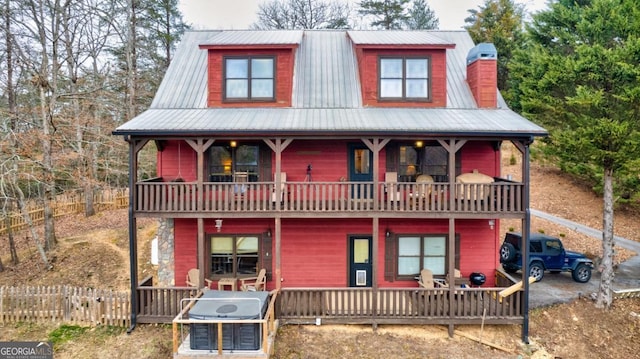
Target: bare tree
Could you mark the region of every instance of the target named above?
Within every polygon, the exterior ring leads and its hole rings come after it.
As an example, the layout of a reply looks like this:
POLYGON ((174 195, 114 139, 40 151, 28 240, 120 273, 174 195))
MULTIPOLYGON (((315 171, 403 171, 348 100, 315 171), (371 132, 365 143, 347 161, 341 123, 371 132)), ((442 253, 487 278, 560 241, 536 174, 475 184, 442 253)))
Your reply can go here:
POLYGON ((350 28, 349 21, 350 9, 348 4, 335 1, 321 0, 273 0, 270 2, 266 2, 259 5, 259 9, 257 14, 258 20, 252 26, 253 29, 329 29, 350 28))

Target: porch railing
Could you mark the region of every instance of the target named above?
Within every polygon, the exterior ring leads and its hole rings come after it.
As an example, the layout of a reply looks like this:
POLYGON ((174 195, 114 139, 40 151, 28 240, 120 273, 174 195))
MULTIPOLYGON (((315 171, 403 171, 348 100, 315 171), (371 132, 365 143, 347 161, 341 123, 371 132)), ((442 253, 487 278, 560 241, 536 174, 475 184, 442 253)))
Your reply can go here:
POLYGON ((375 292, 370 288, 296 288, 298 289, 287 288, 281 290, 277 308, 277 316, 283 323, 298 324, 326 323, 345 324, 369 324, 373 323, 384 324, 450 324, 473 323, 514 324, 520 323, 523 318, 523 292, 519 291, 504 298, 497 294, 504 288, 456 288, 454 292, 444 289, 403 288, 393 289, 379 289, 375 292))
POLYGON ((376 189, 373 182, 287 182, 282 188, 281 192, 277 192, 273 182, 214 183, 209 181, 202 186, 203 197, 199 199, 199 186, 192 182, 137 182, 136 189, 135 212, 140 213, 171 213, 262 212, 271 211, 276 212, 317 213, 321 212, 332 213, 359 211, 429 213, 447 212, 466 213, 493 213, 497 214, 524 213, 523 196, 523 184, 514 182, 497 182, 489 184, 459 183, 380 183, 376 189), (374 202, 374 191, 378 196, 374 202))
POLYGON ((154 287, 152 277, 150 276, 142 280, 137 289, 138 306, 137 321, 141 323, 170 323, 173 318, 180 312, 180 304, 183 299, 192 298, 198 296, 198 290, 193 287, 154 287))

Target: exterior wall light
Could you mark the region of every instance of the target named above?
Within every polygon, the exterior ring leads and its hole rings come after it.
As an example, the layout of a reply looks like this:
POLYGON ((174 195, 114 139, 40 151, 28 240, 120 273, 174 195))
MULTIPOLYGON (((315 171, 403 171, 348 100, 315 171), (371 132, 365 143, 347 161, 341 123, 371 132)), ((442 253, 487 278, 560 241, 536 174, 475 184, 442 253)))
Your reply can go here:
POLYGON ((490 219, 488 222, 488 224, 490 228, 491 229, 493 230, 495 226, 495 221, 494 219, 490 219))
POLYGON ((221 219, 216 219, 215 222, 215 226, 217 230, 217 232, 220 232, 222 227, 223 220, 221 219))

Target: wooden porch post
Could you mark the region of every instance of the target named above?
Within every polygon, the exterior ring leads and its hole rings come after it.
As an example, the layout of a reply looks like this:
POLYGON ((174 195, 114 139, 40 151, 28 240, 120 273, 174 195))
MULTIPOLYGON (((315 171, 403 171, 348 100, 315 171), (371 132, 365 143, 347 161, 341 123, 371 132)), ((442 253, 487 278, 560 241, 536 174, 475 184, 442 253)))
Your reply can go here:
MULTIPOLYGON (((372 223, 372 278, 372 313, 373 329, 377 330, 376 315, 378 304, 378 268, 379 220, 379 216, 374 216, 372 223)), ((380 170, 379 157, 379 153, 390 140, 386 139, 372 138, 374 139, 361 139, 372 152, 373 158, 373 202, 376 210, 379 210, 380 201, 379 198, 379 176, 380 170)))
POLYGON ((130 266, 131 314, 131 327, 126 331, 130 333, 135 328, 137 321, 138 304, 137 293, 138 280, 137 267, 137 221, 135 215, 136 186, 137 178, 138 158, 137 154, 147 143, 149 139, 138 140, 129 137, 125 138, 129 143, 129 166, 130 170, 129 175, 129 198, 128 215, 129 221, 128 225, 129 237, 130 266))
MULTIPOLYGON (((282 189, 281 162, 282 153, 293 140, 294 139, 288 139, 276 138, 275 140, 267 139, 262 140, 275 152, 275 199, 283 198, 282 189)), ((281 268, 281 215, 276 215, 274 222, 274 228, 275 247, 273 256, 275 257, 275 272, 273 278, 275 282, 276 289, 280 290, 281 288, 282 277, 281 268)), ((281 210, 280 206, 277 204, 276 209, 277 212, 281 210)))
MULTIPOLYGON (((533 142, 532 138, 522 141, 512 141, 513 143, 523 156, 522 165, 523 199, 523 204, 525 211, 522 221, 522 241, 521 245, 523 261, 522 266, 522 273, 529 273, 529 249, 531 225, 530 204, 530 158, 529 145, 533 142)), ((529 343, 528 337, 529 325, 529 289, 530 285, 528 280, 523 280, 524 295, 523 304, 523 314, 522 341, 527 344, 529 343)))
MULTIPOLYGON (((216 141, 212 139, 207 140, 200 138, 193 140, 185 140, 197 153, 197 196, 196 198, 198 211, 202 211, 204 207, 204 152, 216 141)), ((205 250, 204 217, 197 217, 197 266, 199 269, 199 282, 201 287, 204 286, 205 280, 205 250)))
MULTIPOLYGON (((455 208, 455 200, 456 186, 455 182, 456 174, 456 154, 468 140, 459 140, 452 138, 447 141, 443 140, 437 140, 448 152, 449 204, 450 212, 455 208)), ((456 251, 455 244, 455 215, 449 215, 449 227, 447 249, 448 256, 447 271, 448 275, 447 280, 449 284, 449 299, 450 317, 454 316, 452 309, 455 302, 455 255, 456 251)), ((454 325, 450 323, 448 327, 448 333, 451 338, 454 334, 454 325)))

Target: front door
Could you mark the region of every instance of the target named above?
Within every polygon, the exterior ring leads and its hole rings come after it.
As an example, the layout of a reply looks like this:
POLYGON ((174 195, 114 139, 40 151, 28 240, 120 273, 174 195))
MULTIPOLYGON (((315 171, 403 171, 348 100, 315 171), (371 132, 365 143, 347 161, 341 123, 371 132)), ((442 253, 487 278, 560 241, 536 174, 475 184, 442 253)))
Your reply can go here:
POLYGON ((371 287, 372 285, 372 236, 349 236, 349 247, 348 251, 349 255, 349 287, 371 287))
MULTIPOLYGON (((373 182, 373 156, 371 151, 364 144, 351 144, 348 148, 349 181, 354 182, 373 182)), ((373 185, 353 184, 351 190, 351 194, 352 198, 373 198, 373 185)))

